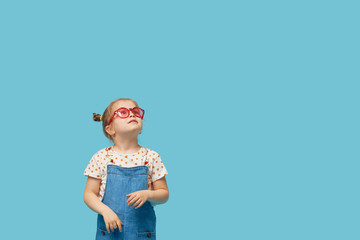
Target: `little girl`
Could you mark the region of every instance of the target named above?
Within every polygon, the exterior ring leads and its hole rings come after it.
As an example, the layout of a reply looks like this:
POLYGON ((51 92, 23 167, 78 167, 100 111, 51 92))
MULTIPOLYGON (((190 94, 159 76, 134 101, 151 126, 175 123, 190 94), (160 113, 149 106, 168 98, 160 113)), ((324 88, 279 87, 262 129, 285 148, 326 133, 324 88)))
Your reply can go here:
POLYGON ((102 149, 95 153, 92 157, 83 174, 88 177, 84 193, 84 201, 90 209, 98 213, 97 218, 97 223, 96 240, 108 239, 119 240, 136 240, 141 239, 156 240, 156 217, 153 205, 164 203, 169 199, 169 193, 165 177, 168 173, 158 153, 145 147, 138 145, 138 136, 141 132, 142 128, 142 122, 145 111, 139 107, 136 101, 128 98, 120 98, 110 103, 102 115, 93 113, 93 119, 96 121, 102 121, 103 131, 106 137, 112 141, 114 145, 102 149), (114 230, 119 226, 119 231, 114 230))

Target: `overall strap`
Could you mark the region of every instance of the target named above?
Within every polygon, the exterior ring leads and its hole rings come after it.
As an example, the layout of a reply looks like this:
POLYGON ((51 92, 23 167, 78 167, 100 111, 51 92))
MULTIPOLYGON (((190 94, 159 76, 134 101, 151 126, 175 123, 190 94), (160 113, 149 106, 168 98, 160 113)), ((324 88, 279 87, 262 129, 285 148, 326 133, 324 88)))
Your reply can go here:
POLYGON ((146 147, 145 148, 145 152, 146 150, 145 154, 145 158, 144 165, 147 165, 148 161, 147 160, 148 155, 147 157, 148 154, 148 151, 146 147))

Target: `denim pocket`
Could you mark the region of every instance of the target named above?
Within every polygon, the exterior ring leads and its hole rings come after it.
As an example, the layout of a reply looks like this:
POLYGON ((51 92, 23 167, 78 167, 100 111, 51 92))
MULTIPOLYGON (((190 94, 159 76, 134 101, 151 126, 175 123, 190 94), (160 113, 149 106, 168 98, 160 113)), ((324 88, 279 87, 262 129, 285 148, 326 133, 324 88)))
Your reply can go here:
POLYGON ((104 229, 97 227, 96 240, 111 240, 112 238, 112 232, 108 233, 106 229, 104 229))
POLYGON ((156 240, 156 236, 155 232, 151 232, 150 231, 146 232, 138 232, 137 234, 138 238, 136 239, 141 240, 156 240))

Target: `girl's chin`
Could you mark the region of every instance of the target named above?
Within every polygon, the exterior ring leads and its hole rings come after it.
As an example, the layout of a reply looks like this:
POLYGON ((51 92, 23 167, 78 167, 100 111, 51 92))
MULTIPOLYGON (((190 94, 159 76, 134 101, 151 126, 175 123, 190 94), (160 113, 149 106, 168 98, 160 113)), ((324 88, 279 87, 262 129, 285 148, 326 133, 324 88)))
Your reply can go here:
POLYGON ((130 129, 127 131, 123 131, 118 133, 119 135, 126 134, 130 134, 131 133, 136 134, 140 134, 142 130, 138 128, 134 128, 136 129, 130 129))

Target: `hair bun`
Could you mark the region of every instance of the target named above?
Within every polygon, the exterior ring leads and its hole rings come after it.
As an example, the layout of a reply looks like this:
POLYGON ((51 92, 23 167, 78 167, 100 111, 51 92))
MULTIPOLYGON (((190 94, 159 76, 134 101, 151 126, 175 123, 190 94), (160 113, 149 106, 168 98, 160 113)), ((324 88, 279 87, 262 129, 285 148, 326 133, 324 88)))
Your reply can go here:
POLYGON ((93 120, 96 121, 102 121, 102 115, 94 113, 93 114, 93 120))

